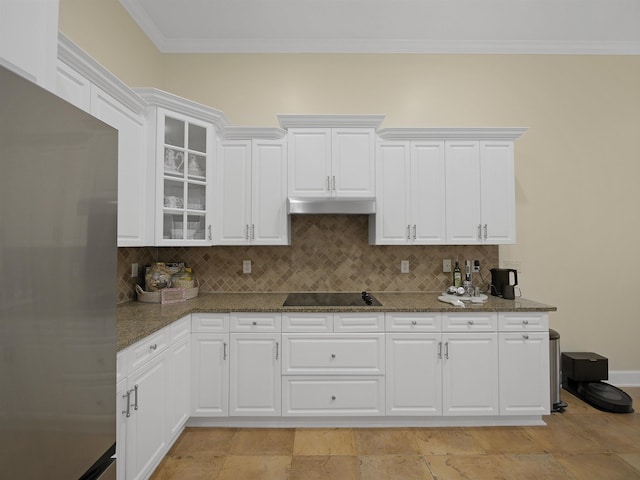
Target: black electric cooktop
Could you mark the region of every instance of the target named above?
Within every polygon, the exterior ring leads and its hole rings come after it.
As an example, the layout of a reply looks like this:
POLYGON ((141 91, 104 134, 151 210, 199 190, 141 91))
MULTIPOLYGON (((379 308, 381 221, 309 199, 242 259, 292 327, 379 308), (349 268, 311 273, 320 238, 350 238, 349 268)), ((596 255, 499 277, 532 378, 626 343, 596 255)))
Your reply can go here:
POLYGON ((366 292, 354 292, 302 293, 290 293, 283 304, 283 306, 299 306, 322 307, 364 306, 381 306, 382 304, 372 295, 366 292))

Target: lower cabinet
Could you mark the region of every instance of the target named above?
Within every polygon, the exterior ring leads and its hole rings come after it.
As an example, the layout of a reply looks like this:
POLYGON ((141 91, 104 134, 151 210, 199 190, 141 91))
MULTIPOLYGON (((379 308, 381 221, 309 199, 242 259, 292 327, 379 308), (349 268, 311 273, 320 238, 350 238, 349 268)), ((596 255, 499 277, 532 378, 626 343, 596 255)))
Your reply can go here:
POLYGON ((438 333, 388 333, 386 337, 386 415, 395 415, 412 416, 419 415, 442 415, 442 335, 438 333))
POLYGON ((197 417, 228 416, 229 410, 229 334, 192 333, 192 365, 191 376, 192 382, 191 415, 197 417))
POLYGON ((230 345, 229 414, 236 416, 279 416, 281 412, 281 373, 280 369, 281 355, 281 333, 230 333, 230 345))
POLYGON ((120 352, 118 356, 119 377, 123 378, 117 384, 119 418, 117 425, 117 437, 118 479, 135 480, 148 478, 182 430, 189 416, 190 368, 190 316, 187 316, 120 352))
POLYGON ((443 381, 442 385, 443 407, 443 415, 452 416, 472 416, 499 415, 498 345, 496 332, 484 333, 446 333, 442 335, 443 349, 443 381))

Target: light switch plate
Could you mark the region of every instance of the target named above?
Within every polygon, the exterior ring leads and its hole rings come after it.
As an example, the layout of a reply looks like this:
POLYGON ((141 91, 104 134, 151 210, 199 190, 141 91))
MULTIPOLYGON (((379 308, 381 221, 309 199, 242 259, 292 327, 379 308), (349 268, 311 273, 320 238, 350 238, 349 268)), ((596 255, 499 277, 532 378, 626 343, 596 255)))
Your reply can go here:
POLYGON ((444 273, 451 273, 452 269, 452 266, 451 259, 445 259, 443 260, 442 271, 444 273))
POLYGON ((410 269, 409 262, 408 260, 402 260, 400 270, 401 268, 401 273, 409 273, 410 269))
POLYGON ((251 273, 252 269, 252 267, 251 260, 244 260, 243 263, 243 273, 246 274, 251 273))

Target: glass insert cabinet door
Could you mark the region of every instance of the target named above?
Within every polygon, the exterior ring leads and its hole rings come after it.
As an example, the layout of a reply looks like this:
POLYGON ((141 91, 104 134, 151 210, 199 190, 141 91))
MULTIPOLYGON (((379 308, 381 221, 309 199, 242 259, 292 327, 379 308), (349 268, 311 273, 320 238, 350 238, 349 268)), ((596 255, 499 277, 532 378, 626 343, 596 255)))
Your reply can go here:
POLYGON ((183 116, 166 112, 159 115, 159 132, 162 139, 160 151, 162 155, 162 177, 159 187, 162 202, 161 235, 162 243, 174 244, 191 243, 209 244, 211 235, 208 207, 209 192, 207 183, 210 167, 210 154, 212 150, 212 126, 197 122, 183 116))

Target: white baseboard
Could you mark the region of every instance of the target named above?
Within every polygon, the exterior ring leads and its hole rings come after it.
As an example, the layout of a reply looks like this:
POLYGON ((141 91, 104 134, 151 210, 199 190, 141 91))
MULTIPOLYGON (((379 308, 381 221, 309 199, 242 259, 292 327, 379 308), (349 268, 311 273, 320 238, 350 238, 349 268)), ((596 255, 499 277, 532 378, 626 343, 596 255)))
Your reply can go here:
POLYGON ((609 377, 607 382, 615 386, 620 387, 640 387, 640 370, 632 371, 634 370, 627 370, 623 371, 609 371, 609 377))

